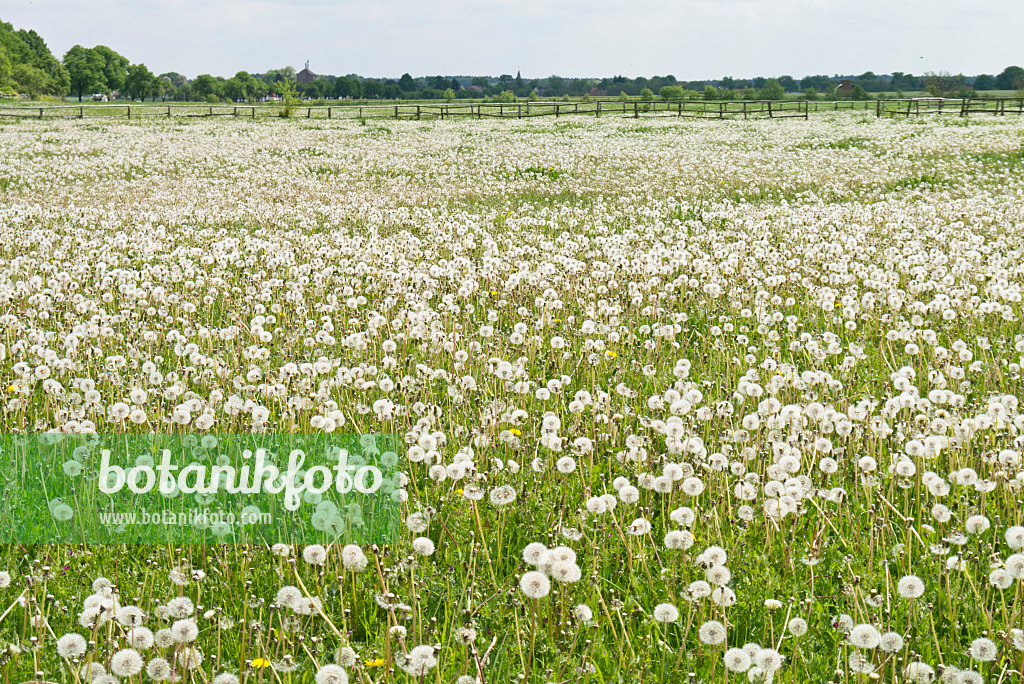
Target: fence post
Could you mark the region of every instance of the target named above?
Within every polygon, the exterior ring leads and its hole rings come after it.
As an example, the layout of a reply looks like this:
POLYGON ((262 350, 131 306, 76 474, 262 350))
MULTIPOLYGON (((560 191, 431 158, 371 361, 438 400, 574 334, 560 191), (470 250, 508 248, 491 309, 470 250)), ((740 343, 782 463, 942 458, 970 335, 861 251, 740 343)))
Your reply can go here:
POLYGON ((308 108, 307 109, 307 119, 311 119, 311 114, 312 108, 310 107, 308 108))
POLYGON ((771 100, 769 100, 768 103, 768 107, 769 119, 773 118, 773 104, 771 100))
POLYGON ((82 106, 80 106, 80 117, 78 118, 84 118, 84 107, 82 106))
POLYGON ((399 106, 397 105, 395 105, 395 119, 397 120, 399 117, 399 106))
POLYGON ((634 118, 638 118, 639 112, 639 104, 638 102, 634 102, 634 118))
MULTIPOLYGON (((127 105, 126 110, 127 108, 127 118, 130 119, 131 117, 131 109, 130 105, 127 105)), ((39 118, 42 118, 42 114, 41 117, 39 118)))
POLYGON ((331 119, 332 117, 332 108, 330 107, 328 107, 327 114, 328 112, 328 117, 326 118, 331 119))
POLYGON ((519 104, 518 107, 518 119, 522 119, 523 118, 522 111, 522 104, 519 104))
POLYGON ((255 108, 253 105, 251 115, 252 113, 252 119, 255 119, 256 115, 255 112, 255 108))
POLYGON ((421 119, 421 107, 420 105, 416 105, 416 119, 419 120, 421 119))

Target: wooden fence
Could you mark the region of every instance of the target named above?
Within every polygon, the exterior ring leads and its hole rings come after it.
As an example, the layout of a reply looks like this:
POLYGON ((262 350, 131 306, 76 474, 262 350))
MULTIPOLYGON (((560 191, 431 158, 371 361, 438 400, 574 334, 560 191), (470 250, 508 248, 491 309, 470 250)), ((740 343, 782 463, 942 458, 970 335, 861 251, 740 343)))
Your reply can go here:
MULTIPOLYGON (((929 114, 955 114, 965 117, 975 114, 1003 115, 1008 114, 1024 114, 1024 97, 1011 98, 922 98, 864 101, 774 101, 762 100, 708 101, 698 100, 641 102, 637 101, 603 100, 588 102, 558 102, 546 101, 422 104, 309 106, 293 109, 293 116, 310 119, 427 119, 488 118, 521 119, 545 116, 621 116, 635 118, 652 115, 710 119, 791 118, 809 119, 809 112, 874 110, 878 117, 919 116, 929 114)), ((283 106, 222 105, 138 103, 134 104, 69 105, 0 105, 0 116, 27 118, 87 118, 98 117, 132 119, 163 117, 203 117, 264 118, 281 116, 283 106)))
MULTIPOLYGON (((427 119, 488 118, 521 119, 543 116, 562 116, 585 115, 598 117, 611 115, 635 118, 650 115, 721 119, 730 118, 808 118, 808 101, 659 101, 647 102, 614 100, 585 102, 549 102, 422 104, 312 106, 295 108, 292 116, 310 119, 427 119)), ((130 119, 162 117, 206 117, 263 118, 280 116, 284 108, 279 106, 170 104, 140 104, 12 106, 0 106, 0 116, 28 118, 85 118, 100 117, 130 119)))
POLYGON ((905 117, 935 114, 954 114, 965 118, 973 114, 987 114, 997 116, 1009 114, 1024 114, 1024 98, 1016 98, 920 98, 893 100, 878 100, 875 105, 877 117, 905 117))

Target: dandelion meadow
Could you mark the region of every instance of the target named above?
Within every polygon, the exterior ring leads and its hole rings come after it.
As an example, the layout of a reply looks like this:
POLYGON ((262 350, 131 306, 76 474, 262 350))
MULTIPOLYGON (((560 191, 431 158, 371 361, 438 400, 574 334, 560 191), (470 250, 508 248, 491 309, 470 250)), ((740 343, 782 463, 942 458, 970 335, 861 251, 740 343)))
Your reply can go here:
MULTIPOLYGON (((5 682, 269 684, 575 682, 1020 682, 1024 668, 1024 445, 1022 288, 1024 284, 1024 126, 1017 118, 888 120, 831 112, 798 122, 684 122, 674 118, 370 123, 290 120, 26 121, 0 126, 0 364, 3 432, 9 435, 169 434, 205 450, 209 434, 396 434, 397 472, 386 488, 399 528, 388 543, 347 543, 342 509, 305 491, 322 543, 99 544, 6 542, 0 551, 0 673, 5 682)), ((63 460, 59 476, 96 482, 99 460, 86 449, 63 460)), ((67 501, 46 500, 54 529, 76 529, 67 501)), ((159 493, 203 504, 198 492, 159 493)))

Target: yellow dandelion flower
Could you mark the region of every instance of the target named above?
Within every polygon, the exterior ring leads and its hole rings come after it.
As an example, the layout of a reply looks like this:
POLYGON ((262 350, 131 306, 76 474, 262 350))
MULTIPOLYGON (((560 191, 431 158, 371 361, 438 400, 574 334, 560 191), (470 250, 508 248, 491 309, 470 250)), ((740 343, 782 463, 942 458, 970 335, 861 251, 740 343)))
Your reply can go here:
POLYGON ((510 428, 509 432, 513 435, 515 436, 519 436, 522 434, 520 429, 514 428, 510 428))
POLYGON ((368 661, 365 663, 367 667, 382 667, 385 663, 384 659, 379 658, 372 660, 368 661))
POLYGON ((610 351, 606 351, 606 356, 610 359, 616 358, 617 357, 617 353, 609 350, 610 351))
POLYGON ((256 658, 251 661, 251 666, 255 668, 264 668, 269 667, 272 665, 270 661, 266 659, 260 658, 256 658))

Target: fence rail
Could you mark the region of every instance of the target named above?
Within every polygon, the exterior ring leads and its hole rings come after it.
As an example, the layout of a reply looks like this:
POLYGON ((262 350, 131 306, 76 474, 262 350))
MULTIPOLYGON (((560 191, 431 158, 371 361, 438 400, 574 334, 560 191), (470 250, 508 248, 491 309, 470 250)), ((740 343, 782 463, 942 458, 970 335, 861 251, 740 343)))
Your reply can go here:
MULTIPOLYGON (((807 118, 809 109, 807 101, 743 101, 715 102, 686 100, 645 102, 627 101, 484 103, 310 106, 293 109, 293 116, 311 119, 425 119, 488 118, 521 119, 545 116, 585 115, 598 117, 612 115, 638 118, 642 115, 674 116, 692 118, 807 118)), ((0 116, 43 119, 48 118, 80 119, 98 117, 132 119, 162 117, 203 117, 266 118, 280 116, 285 109, 277 106, 168 104, 114 104, 101 105, 0 106, 0 116)))
POLYGON ((905 117, 929 115, 955 114, 964 118, 974 114, 988 114, 998 116, 1009 114, 1024 114, 1024 98, 920 98, 893 100, 878 100, 875 105, 877 117, 905 117))
MULTIPOLYGON (((598 117, 612 115, 636 118, 653 115, 708 119, 793 118, 809 119, 809 112, 874 110, 878 117, 919 116, 929 114, 988 115, 1024 114, 1024 97, 1010 98, 921 98, 866 101, 778 101, 760 100, 714 101, 693 100, 640 102, 636 101, 602 100, 587 102, 517 102, 311 106, 295 108, 292 116, 311 119, 428 119, 487 118, 522 119, 543 116, 561 116, 584 115, 598 117)), ((133 119, 161 117, 201 117, 266 118, 281 116, 285 108, 280 106, 173 104, 138 104, 66 105, 0 105, 0 117, 81 119, 97 117, 133 119)))

